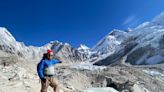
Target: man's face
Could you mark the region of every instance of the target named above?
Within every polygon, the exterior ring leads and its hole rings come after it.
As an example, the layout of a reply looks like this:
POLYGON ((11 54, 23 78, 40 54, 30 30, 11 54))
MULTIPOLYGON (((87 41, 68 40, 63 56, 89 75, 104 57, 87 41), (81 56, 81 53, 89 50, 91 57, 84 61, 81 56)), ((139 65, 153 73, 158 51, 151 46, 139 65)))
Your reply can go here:
POLYGON ((53 57, 53 52, 49 53, 48 52, 47 56, 50 61, 53 57))

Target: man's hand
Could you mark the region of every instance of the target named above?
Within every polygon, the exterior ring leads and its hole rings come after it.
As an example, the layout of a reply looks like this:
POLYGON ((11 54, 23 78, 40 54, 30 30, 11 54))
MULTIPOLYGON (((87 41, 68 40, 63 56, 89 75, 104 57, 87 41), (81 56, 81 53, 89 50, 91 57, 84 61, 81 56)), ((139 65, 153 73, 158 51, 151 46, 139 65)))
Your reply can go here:
POLYGON ((61 62, 62 64, 62 61, 58 60, 60 64, 61 62))

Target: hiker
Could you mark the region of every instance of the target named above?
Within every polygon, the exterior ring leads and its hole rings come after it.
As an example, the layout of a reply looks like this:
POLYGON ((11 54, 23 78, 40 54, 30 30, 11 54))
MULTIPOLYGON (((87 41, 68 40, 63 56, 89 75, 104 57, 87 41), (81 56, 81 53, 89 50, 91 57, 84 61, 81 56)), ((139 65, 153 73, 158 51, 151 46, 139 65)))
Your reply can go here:
POLYGON ((55 73, 53 65, 58 64, 56 63, 61 63, 61 61, 57 60, 52 60, 53 56, 53 51, 51 50, 47 50, 47 53, 44 54, 42 60, 38 63, 37 67, 37 71, 39 76, 41 80, 41 92, 47 92, 48 85, 49 86, 51 86, 53 88, 54 92, 59 92, 59 88, 57 87, 59 87, 56 80, 54 80, 54 73, 55 73))

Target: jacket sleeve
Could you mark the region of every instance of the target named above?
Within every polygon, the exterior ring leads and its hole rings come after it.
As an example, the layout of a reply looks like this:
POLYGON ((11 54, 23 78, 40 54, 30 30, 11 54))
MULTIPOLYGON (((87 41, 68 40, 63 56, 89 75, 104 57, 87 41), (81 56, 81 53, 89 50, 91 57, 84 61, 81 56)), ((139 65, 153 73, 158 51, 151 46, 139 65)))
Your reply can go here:
POLYGON ((52 60, 53 64, 61 63, 61 61, 57 60, 52 60))
POLYGON ((44 77, 43 70, 44 72, 44 61, 41 61, 39 65, 38 66, 38 70, 37 71, 40 78, 41 79, 45 78, 44 77))

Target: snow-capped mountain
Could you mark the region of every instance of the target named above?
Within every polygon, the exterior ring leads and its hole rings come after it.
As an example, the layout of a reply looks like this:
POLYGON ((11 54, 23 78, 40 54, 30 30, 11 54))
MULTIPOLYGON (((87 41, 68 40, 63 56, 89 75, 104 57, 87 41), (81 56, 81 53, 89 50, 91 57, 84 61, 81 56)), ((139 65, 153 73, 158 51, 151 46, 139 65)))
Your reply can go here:
POLYGON ((63 61, 69 61, 73 62, 82 61, 91 61, 100 60, 106 56, 107 56, 114 53, 120 45, 123 40, 121 39, 126 38, 126 35, 128 33, 120 30, 116 30, 116 29, 112 31, 106 36, 101 40, 92 48, 91 49, 85 45, 81 44, 78 48, 73 48, 70 44, 57 41, 52 41, 49 43, 41 47, 30 46, 26 46, 23 42, 17 42, 16 40, 9 31, 5 28, 1 27, 0 30, 1 31, 0 34, 1 39, 0 43, 0 47, 2 54, 6 56, 4 53, 15 55, 22 57, 22 58, 38 60, 42 58, 43 53, 45 53, 47 49, 52 49, 56 54, 56 56, 55 57, 63 61))
POLYGON ((138 26, 138 27, 126 30, 119 30, 115 29, 113 30, 103 38, 94 46, 92 48, 88 48, 88 47, 82 44, 77 48, 73 48, 70 44, 57 41, 52 41, 49 43, 41 47, 27 46, 26 46, 21 42, 17 42, 15 39, 7 29, 1 27, 0 30, 0 52, 1 56, 6 56, 6 54, 10 54, 19 56, 28 59, 41 59, 42 55, 47 49, 51 49, 56 53, 55 57, 63 61, 77 62, 80 61, 87 61, 96 62, 96 64, 101 65, 107 65, 121 61, 122 62, 124 62, 132 64, 152 64, 163 63, 164 61, 164 13, 161 13, 159 16, 155 17, 152 21, 146 22, 138 26))
POLYGON ((123 40, 120 46, 121 47, 119 47, 115 49, 119 49, 119 50, 111 55, 110 55, 106 58, 103 59, 96 63, 96 64, 101 65, 108 65, 112 63, 124 62, 132 64, 153 64, 164 63, 164 13, 161 13, 160 15, 155 18, 151 21, 150 22, 146 22, 131 30, 134 30, 132 31, 127 33, 127 37, 123 38, 123 40))
POLYGON ((95 45, 92 49, 92 51, 96 51, 96 53, 100 55, 105 54, 113 54, 116 50, 116 48, 118 48, 123 40, 124 39, 126 38, 126 34, 128 33, 120 30, 115 29, 113 30, 106 36, 95 45))
POLYGON ((80 45, 77 49, 83 53, 83 52, 87 52, 91 49, 90 48, 83 44, 80 44, 80 45))
POLYGON ((90 61, 97 62, 94 64, 101 65, 107 65, 118 62, 124 63, 137 64, 153 64, 164 63, 164 19, 164 13, 162 13, 156 17, 151 21, 143 23, 135 28, 129 29, 127 30, 129 31, 123 30, 115 30, 117 29, 112 30, 109 34, 102 39, 94 46, 91 49, 89 53, 93 53, 92 54, 90 58, 90 61))
POLYGON ((60 61, 71 62, 84 61, 84 59, 88 59, 89 58, 87 54, 85 53, 89 52, 89 48, 83 45, 77 49, 72 47, 72 46, 67 43, 63 43, 58 41, 52 41, 43 46, 39 47, 31 46, 27 46, 22 42, 18 42, 6 28, 0 27, 0 53, 1 57, 5 57, 14 56, 12 55, 17 56, 23 59, 36 60, 40 60, 42 57, 43 53, 45 53, 47 49, 51 49, 56 53, 55 58, 62 60, 60 61))
POLYGON ((88 52, 85 46, 85 48, 79 48, 81 47, 77 48, 73 48, 70 44, 66 43, 58 42, 60 41, 56 41, 52 43, 51 49, 55 51, 53 52, 57 52, 56 53, 55 57, 60 60, 64 62, 68 62, 66 63, 73 62, 79 62, 84 61, 89 58, 88 56, 89 50, 88 52), (87 52, 86 54, 85 51, 87 51, 87 52))
POLYGON ((46 45, 42 47, 26 46, 25 45, 23 42, 17 42, 10 32, 5 28, 1 27, 0 28, 0 46, 1 58, 4 54, 4 57, 8 57, 5 55, 11 56, 9 55, 14 55, 27 59, 39 59, 46 50, 46 49, 50 48, 51 44, 46 44, 46 45))

